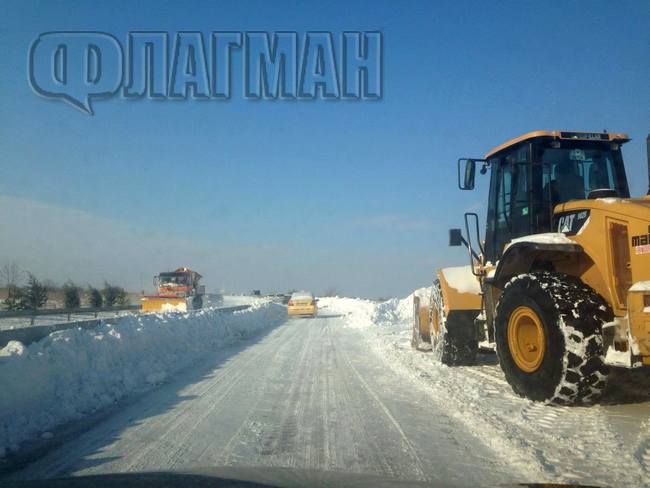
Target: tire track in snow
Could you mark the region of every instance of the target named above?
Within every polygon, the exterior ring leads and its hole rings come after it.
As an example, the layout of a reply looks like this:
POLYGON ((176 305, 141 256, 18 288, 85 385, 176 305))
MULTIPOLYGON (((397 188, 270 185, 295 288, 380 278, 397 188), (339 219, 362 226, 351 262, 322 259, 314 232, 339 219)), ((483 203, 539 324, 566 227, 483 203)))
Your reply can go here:
MULTIPOLYGON (((341 392, 340 400, 341 410, 346 413, 346 425, 350 430, 350 435, 352 440, 350 452, 355 453, 359 461, 357 469, 370 465, 375 467, 376 471, 388 476, 398 478, 403 470, 388 454, 394 452, 385 436, 379 439, 376 433, 382 431, 367 425, 371 420, 368 415, 363 415, 366 397, 361 397, 358 382, 353 382, 347 374, 339 375, 339 383, 338 387, 341 392)), ((344 368, 347 364, 340 351, 332 340, 339 370, 344 368)))
POLYGON ((366 348, 361 336, 339 328, 335 337, 336 351, 345 356, 339 361, 349 373, 343 376, 342 380, 360 413, 358 419, 350 419, 367 438, 360 442, 372 455, 380 456, 387 467, 383 471, 403 479, 413 479, 417 477, 442 484, 456 484, 464 486, 491 483, 495 484, 514 481, 512 467, 502 464, 492 451, 446 411, 437 408, 431 403, 428 392, 424 392, 412 379, 393 373, 383 360, 366 348))
MULTIPOLYGON (((465 439, 451 425, 433 426, 430 437, 420 435, 418 440, 429 444, 432 438, 445 454, 440 466, 424 465, 417 453, 423 450, 432 458, 430 446, 416 448, 389 405, 376 393, 369 379, 373 374, 374 369, 361 371, 355 365, 356 375, 351 368, 352 356, 376 361, 373 356, 365 354, 362 348, 346 352, 352 346, 340 337, 341 322, 318 320, 301 322, 299 326, 304 333, 287 351, 284 364, 278 369, 293 372, 278 380, 268 382, 258 405, 250 411, 250 419, 245 422, 227 462, 245 462, 250 465, 287 466, 310 469, 380 473, 401 479, 428 478, 433 471, 435 479, 447 479, 439 473, 449 473, 448 465, 454 466, 454 453, 467 452, 463 442, 457 443, 456 438, 465 439), (435 429, 448 429, 442 437, 435 429), (365 382, 366 386, 360 384, 359 377, 365 382), (288 421, 286 412, 294 419, 288 421), (288 434, 283 443, 279 439, 288 434)), ((428 411, 420 408, 411 400, 409 408, 413 408, 422 420, 428 411)), ((467 479, 467 474, 459 468, 455 476, 467 479)), ((487 459, 470 456, 476 463, 487 459)), ((424 424, 418 424, 417 432, 421 434, 424 424)))
MULTIPOLYGON (((608 479, 614 481, 626 480, 630 483, 648 483, 650 480, 643 480, 643 475, 634 476, 642 470, 642 465, 631 453, 629 443, 613 429, 608 407, 599 405, 585 407, 577 406, 551 406, 517 397, 505 380, 499 365, 492 366, 493 376, 492 385, 503 384, 504 388, 500 403, 505 403, 507 408, 495 408, 495 421, 514 425, 519 431, 519 437, 525 439, 535 451, 546 472, 565 482, 586 481, 599 483, 608 479), (509 410, 510 416, 506 418, 501 413, 509 410)), ((491 376, 485 374, 485 367, 467 367, 458 369, 468 376, 480 377, 489 380, 491 376)), ((625 389, 624 384, 618 387, 625 389)))
MULTIPOLYGON (((231 380, 222 392, 215 396, 215 388, 209 387, 200 397, 205 399, 201 405, 193 405, 193 410, 201 412, 195 417, 188 415, 191 419, 187 424, 180 426, 178 430, 182 435, 182 442, 175 441, 176 446, 172 456, 168 456, 166 466, 173 468, 179 464, 187 464, 186 458, 190 456, 194 463, 200 457, 182 455, 188 450, 188 446, 196 446, 195 432, 204 432, 209 431, 211 422, 218 418, 225 402, 232 399, 233 394, 236 394, 241 382, 244 378, 256 377, 261 383, 266 376, 268 370, 261 374, 258 366, 261 358, 271 359, 280 352, 282 348, 272 347, 267 343, 261 345, 256 355, 237 367, 237 374, 233 374, 231 380)), ((223 439, 218 439, 213 436, 207 436, 212 440, 207 442, 204 448, 200 450, 202 455, 212 445, 216 443, 223 446, 221 450, 225 453, 240 430, 236 429, 224 446, 223 439)), ((239 404, 250 412, 260 400, 260 390, 251 389, 251 393, 246 404, 239 404)), ((277 332, 277 337, 271 338, 268 342, 275 344, 292 331, 285 329, 277 332)), ((238 425, 240 429, 245 422, 241 421, 238 425)))
POLYGON ((172 418, 168 419, 165 415, 159 416, 153 423, 148 426, 149 430, 159 433, 155 441, 149 441, 144 449, 140 449, 127 466, 127 471, 143 470, 152 465, 152 461, 163 466, 174 466, 177 460, 183 453, 192 436, 196 434, 198 424, 213 414, 228 399, 239 382, 247 373, 250 366, 258 361, 265 352, 261 350, 252 355, 236 356, 221 367, 207 385, 203 382, 194 385, 183 393, 188 396, 194 396, 194 400, 184 402, 183 407, 174 409, 172 418), (190 412, 201 412, 191 416, 190 412))
POLYGON ((348 368, 352 371, 360 385, 362 386, 366 393, 376 404, 388 420, 393 428, 399 435, 406 450, 412 458, 416 475, 415 479, 419 481, 423 481, 427 480, 422 463, 416 451, 403 430, 399 423, 391 413, 390 411, 359 373, 343 349, 339 347, 342 356, 348 368))
POLYGON ((511 462, 516 459, 524 474, 528 473, 536 479, 550 479, 563 482, 620 483, 624 480, 629 486, 649 484, 641 462, 632 455, 620 455, 631 450, 610 427, 608 418, 601 407, 570 407, 548 406, 516 397, 503 377, 499 366, 459 367, 454 368, 433 364, 430 355, 402 348, 391 342, 391 337, 382 337, 371 332, 367 337, 372 347, 381 355, 390 355, 393 360, 387 361, 393 369, 411 377, 415 372, 423 387, 429 389, 432 399, 440 408, 457 413, 457 417, 511 462))
MULTIPOLYGON (((391 358, 386 361, 387 367, 400 374, 415 380, 418 386, 429 395, 432 406, 458 420, 477 436, 513 470, 520 473, 520 479, 527 480, 531 479, 540 482, 547 479, 543 464, 538 457, 537 451, 524 440, 516 438, 516 430, 509 425, 496 420, 494 413, 478 420, 475 412, 481 408, 481 404, 486 401, 485 392, 475 384, 470 387, 462 382, 477 380, 472 378, 462 377, 461 368, 451 368, 422 362, 422 358, 430 359, 430 354, 403 350, 380 341, 377 336, 371 334, 368 338, 370 346, 377 355, 391 358)), ((491 397, 501 397, 503 389, 497 382, 486 396, 491 397)), ((509 410, 509 405, 503 405, 504 410, 509 410)), ((485 375, 481 375, 481 381, 485 381, 485 375)))
MULTIPOLYGON (((217 440, 205 449, 197 459, 199 462, 210 459, 212 464, 220 465, 222 464, 227 465, 232 464, 233 448, 236 442, 242 440, 242 434, 252 423, 251 419, 265 395, 266 391, 265 387, 257 388, 256 401, 248 406, 246 416, 224 445, 217 440), (218 456, 209 457, 205 454, 213 447, 218 446, 220 453, 218 456)), ((259 379, 263 386, 267 384, 268 380, 281 373, 277 364, 276 357, 282 357, 295 339, 299 335, 297 330, 286 329, 282 329, 282 333, 274 340, 272 345, 267 345, 267 348, 272 349, 271 353, 265 356, 270 360, 270 366, 264 370, 263 378, 259 379), (289 335, 288 339, 283 336, 289 335)), ((258 372, 260 368, 256 366, 258 372)))
MULTIPOLYGON (((307 334, 307 337, 303 340, 298 352, 292 359, 296 363, 286 368, 292 373, 284 378, 284 383, 288 383, 288 389, 281 405, 272 405, 270 409, 276 416, 279 412, 279 419, 271 424, 266 430, 262 431, 260 453, 265 456, 280 458, 279 464, 274 463, 275 466, 297 467, 295 456, 284 456, 285 453, 294 453, 297 431, 297 416, 303 407, 301 403, 301 390, 307 374, 306 359, 313 339, 312 334, 307 334)), ((294 319, 293 324, 297 324, 294 319)))

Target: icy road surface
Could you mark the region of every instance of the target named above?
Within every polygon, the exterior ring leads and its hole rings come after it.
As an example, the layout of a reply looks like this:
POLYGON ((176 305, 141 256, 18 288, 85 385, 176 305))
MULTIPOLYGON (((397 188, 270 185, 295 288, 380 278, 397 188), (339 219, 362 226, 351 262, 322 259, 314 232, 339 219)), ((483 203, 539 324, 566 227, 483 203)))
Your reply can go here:
POLYGON ((12 476, 16 478, 43 478, 67 475, 181 468, 192 466, 255 465, 371 473, 406 479, 424 479, 475 485, 522 478, 523 474, 508 466, 489 448, 448 415, 433 410, 428 395, 402 376, 387 370, 381 358, 368 350, 358 332, 345 328, 342 316, 290 320, 263 336, 217 352, 200 367, 177 376, 170 382, 119 409, 117 413, 12 476))
POLYGON ((591 407, 551 407, 518 398, 512 393, 492 355, 482 355, 477 367, 449 368, 431 363, 430 354, 413 352, 409 345, 411 298, 380 303, 351 299, 321 299, 322 317, 290 320, 234 345, 214 351, 197 366, 171 377, 153 391, 125 400, 92 427, 9 477, 16 480, 59 476, 230 465, 271 466, 364 473, 463 486, 492 486, 507 482, 577 482, 607 486, 650 486, 650 378, 646 371, 616 376, 604 403, 591 407))

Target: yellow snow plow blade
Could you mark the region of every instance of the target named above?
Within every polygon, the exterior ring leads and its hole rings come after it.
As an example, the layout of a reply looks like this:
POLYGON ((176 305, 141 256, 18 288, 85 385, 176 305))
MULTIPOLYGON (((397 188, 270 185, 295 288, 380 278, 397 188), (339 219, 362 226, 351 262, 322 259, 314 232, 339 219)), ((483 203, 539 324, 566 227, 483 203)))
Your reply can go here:
POLYGON ((188 308, 186 298, 160 297, 141 297, 141 311, 145 313, 150 312, 185 312, 188 308))

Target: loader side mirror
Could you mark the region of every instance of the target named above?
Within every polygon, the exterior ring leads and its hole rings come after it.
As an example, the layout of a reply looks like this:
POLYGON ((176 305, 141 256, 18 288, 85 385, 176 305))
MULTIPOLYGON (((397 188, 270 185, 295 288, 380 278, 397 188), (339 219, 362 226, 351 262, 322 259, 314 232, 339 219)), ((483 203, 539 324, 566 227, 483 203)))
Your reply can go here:
POLYGON ((460 190, 473 190, 475 185, 476 160, 462 158, 458 160, 458 182, 460 190), (461 173, 464 176, 461 179, 461 173))
POLYGON ((463 240, 462 233, 461 229, 450 229, 449 232, 449 246, 460 246, 463 244, 463 240))

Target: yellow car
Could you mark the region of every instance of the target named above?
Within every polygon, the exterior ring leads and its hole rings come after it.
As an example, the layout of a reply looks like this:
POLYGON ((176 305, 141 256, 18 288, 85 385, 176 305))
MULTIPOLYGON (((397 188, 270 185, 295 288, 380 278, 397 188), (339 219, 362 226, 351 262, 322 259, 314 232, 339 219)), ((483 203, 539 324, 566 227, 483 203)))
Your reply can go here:
POLYGON ((302 292, 294 292, 291 297, 287 305, 288 307, 288 316, 310 316, 315 317, 317 313, 317 301, 311 292, 300 291, 302 292))

